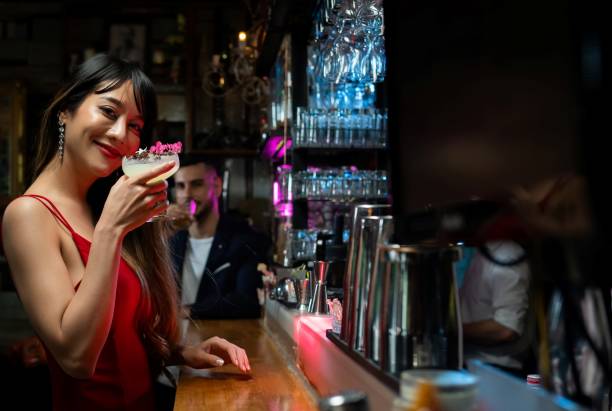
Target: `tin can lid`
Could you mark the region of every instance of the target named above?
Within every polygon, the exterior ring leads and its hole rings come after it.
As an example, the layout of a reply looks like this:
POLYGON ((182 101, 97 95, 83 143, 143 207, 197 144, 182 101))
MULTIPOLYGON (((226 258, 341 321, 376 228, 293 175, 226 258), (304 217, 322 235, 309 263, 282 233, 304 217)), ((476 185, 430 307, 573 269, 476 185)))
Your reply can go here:
POLYGON ((319 411, 368 411, 368 403, 366 394, 360 391, 352 390, 346 390, 324 398, 319 403, 319 411))
POLYGON ((429 382, 433 384, 437 390, 445 392, 471 390, 476 388, 479 379, 474 375, 464 371, 437 369, 412 369, 401 372, 401 385, 416 387, 421 382, 429 382))

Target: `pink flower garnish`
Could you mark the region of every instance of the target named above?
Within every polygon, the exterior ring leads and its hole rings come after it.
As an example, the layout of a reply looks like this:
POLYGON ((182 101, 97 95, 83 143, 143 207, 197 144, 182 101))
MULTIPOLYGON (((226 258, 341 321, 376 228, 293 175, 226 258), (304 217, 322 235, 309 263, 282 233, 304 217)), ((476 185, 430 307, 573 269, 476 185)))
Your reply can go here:
POLYGON ((163 144, 158 140, 154 145, 149 148, 149 152, 153 154, 161 155, 167 153, 174 153, 179 154, 182 150, 182 143, 180 142, 175 143, 171 144, 163 144))

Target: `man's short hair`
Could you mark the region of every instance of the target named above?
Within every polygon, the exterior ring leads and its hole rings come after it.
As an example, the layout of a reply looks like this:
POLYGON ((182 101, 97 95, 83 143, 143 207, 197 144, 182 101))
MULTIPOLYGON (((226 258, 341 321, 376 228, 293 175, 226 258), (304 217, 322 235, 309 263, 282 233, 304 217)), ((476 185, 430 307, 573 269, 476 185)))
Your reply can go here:
POLYGON ((179 155, 180 167, 188 166, 203 163, 207 169, 213 170, 217 177, 222 176, 220 164, 209 157, 203 155, 191 153, 181 153, 179 155))

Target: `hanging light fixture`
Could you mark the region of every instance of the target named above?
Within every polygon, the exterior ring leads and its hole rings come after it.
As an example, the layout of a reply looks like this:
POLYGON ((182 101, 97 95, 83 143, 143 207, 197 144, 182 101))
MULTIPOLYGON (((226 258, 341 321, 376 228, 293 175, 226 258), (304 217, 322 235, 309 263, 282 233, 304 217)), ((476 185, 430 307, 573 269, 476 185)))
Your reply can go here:
POLYGON ((258 55, 256 47, 249 43, 249 39, 255 39, 257 36, 251 36, 245 31, 240 31, 237 36, 238 44, 230 49, 228 53, 221 56, 217 54, 213 56, 209 65, 204 72, 202 83, 203 90, 209 95, 216 97, 222 97, 231 92, 240 92, 241 99, 247 104, 253 105, 262 103, 269 93, 268 80, 255 75, 255 66, 258 55))

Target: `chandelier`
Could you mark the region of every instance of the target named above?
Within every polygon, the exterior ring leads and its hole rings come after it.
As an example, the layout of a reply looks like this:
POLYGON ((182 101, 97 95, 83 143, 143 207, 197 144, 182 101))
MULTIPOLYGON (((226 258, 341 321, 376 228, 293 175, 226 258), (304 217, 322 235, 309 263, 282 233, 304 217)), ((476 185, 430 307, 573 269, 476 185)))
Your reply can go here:
MULTIPOLYGON (((246 32, 242 31, 238 33, 238 46, 230 46, 229 52, 213 55, 210 62, 204 71, 202 79, 202 88, 204 92, 213 97, 222 97, 230 93, 239 92, 242 100, 248 105, 257 105, 263 103, 269 94, 269 83, 267 78, 262 78, 255 75, 255 67, 258 55, 258 51, 255 45, 247 43, 248 36, 246 32)), ((250 37, 255 38, 259 36, 255 35, 250 37)))

